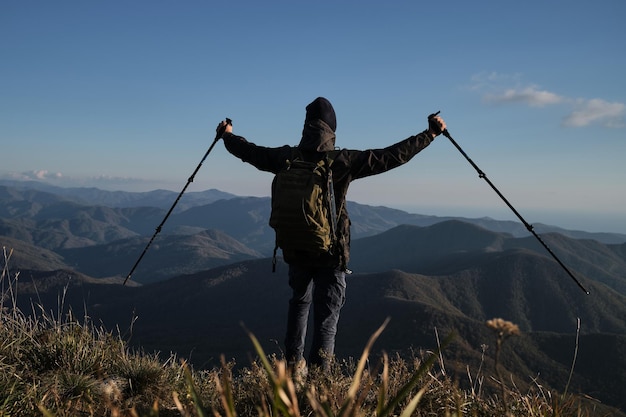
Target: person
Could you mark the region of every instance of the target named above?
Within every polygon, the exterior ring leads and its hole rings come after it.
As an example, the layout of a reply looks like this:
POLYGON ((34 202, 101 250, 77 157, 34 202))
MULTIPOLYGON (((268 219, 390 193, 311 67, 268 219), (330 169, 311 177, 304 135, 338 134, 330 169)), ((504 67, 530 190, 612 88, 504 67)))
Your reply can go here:
MULTIPOLYGON (((339 250, 314 256, 307 253, 300 253, 283 249, 283 259, 288 265, 288 277, 293 296, 289 300, 285 341, 285 356, 289 367, 293 370, 305 363, 304 356, 308 318, 311 305, 313 305, 313 335, 308 364, 327 368, 334 353, 336 333, 341 309, 345 302, 346 282, 350 252, 350 221, 345 202, 349 184, 354 180, 382 173, 406 163, 431 143, 447 126, 439 115, 431 115, 426 130, 385 148, 364 150, 338 149, 331 166, 336 205, 338 213, 337 224, 339 250)), ((320 161, 326 152, 335 150, 337 121, 333 106, 325 97, 319 97, 306 106, 306 114, 301 139, 297 147, 305 161, 320 161)), ((260 170, 276 174, 285 167, 287 160, 291 159, 294 147, 287 145, 276 147, 260 146, 232 133, 232 125, 223 120, 216 129, 217 136, 222 138, 226 149, 233 155, 260 170)))

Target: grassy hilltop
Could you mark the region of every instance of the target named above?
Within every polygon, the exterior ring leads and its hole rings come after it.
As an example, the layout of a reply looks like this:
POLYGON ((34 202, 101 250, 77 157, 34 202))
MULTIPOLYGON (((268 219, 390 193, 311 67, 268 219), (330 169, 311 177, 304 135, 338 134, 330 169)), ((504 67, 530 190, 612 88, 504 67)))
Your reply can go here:
POLYGON ((418 351, 410 358, 384 354, 378 359, 369 358, 372 346, 384 329, 384 323, 370 339, 364 349, 362 357, 334 362, 329 372, 310 368, 308 375, 287 373, 284 361, 275 355, 266 356, 254 335, 248 334, 258 356, 248 364, 234 372, 234 364, 225 362, 218 369, 196 370, 175 355, 165 356, 130 349, 124 336, 96 325, 90 320, 64 308, 62 296, 56 312, 33 311, 29 316, 14 308, 19 274, 11 276, 6 268, 2 271, 3 295, 0 316, 0 416, 262 416, 433 416, 572 416, 624 415, 617 411, 606 409, 590 398, 565 392, 555 392, 543 387, 540 378, 535 379, 523 390, 516 386, 500 365, 499 360, 509 337, 516 337, 519 331, 515 324, 498 319, 485 323, 492 332, 492 339, 483 342, 497 346, 490 366, 486 358, 477 369, 467 368, 467 378, 461 382, 447 374, 443 353, 450 339, 441 340, 441 351, 418 351))

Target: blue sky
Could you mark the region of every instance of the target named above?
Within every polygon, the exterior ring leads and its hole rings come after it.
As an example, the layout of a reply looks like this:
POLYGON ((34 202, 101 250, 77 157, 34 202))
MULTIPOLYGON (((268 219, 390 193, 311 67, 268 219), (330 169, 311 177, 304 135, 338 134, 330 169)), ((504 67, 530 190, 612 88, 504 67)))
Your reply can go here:
MULTIPOLYGON (((260 145, 275 146, 299 142, 306 105, 319 95, 329 98, 338 114, 337 145, 357 149, 385 147, 426 128, 426 115, 439 109, 456 141, 529 223, 543 222, 573 229, 626 233, 626 136, 626 25, 626 1, 396 1, 240 2, 242 1, 3 1, 0 6, 0 104, 1 178, 41 179, 59 185, 139 191, 163 188, 180 191, 211 143, 217 123, 227 116, 233 119, 235 132, 260 145)), ((512 213, 446 138, 441 137, 408 164, 385 174, 352 183, 348 199, 367 204, 395 207, 424 214, 515 219, 512 213)), ((189 191, 214 188, 240 195, 268 196, 271 176, 249 167, 228 154, 220 143, 208 157, 189 191)))

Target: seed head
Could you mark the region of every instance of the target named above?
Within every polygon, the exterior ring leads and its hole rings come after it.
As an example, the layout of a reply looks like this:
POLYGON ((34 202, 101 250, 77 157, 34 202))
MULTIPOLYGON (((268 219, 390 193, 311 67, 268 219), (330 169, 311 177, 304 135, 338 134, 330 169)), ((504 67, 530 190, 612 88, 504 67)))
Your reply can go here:
POLYGON ((500 318, 494 318, 486 322, 487 327, 491 329, 498 334, 499 338, 500 337, 515 335, 519 335, 520 331, 518 325, 500 318))

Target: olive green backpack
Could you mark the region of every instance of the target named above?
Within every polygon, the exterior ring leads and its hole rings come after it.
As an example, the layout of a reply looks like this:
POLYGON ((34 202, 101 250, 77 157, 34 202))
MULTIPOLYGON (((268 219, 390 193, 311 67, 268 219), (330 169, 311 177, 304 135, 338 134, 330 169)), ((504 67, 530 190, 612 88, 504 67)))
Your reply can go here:
POLYGON ((274 251, 274 271, 276 262, 276 253, 278 248, 289 251, 299 251, 320 254, 325 252, 332 253, 336 243, 337 231, 337 219, 331 167, 336 151, 326 153, 325 157, 316 162, 310 162, 303 160, 299 151, 294 149, 292 160, 288 160, 284 169, 277 173, 272 183, 271 210, 269 224, 276 232, 276 243, 274 251))

